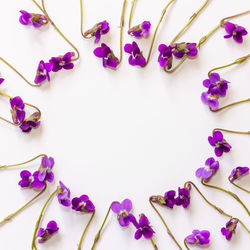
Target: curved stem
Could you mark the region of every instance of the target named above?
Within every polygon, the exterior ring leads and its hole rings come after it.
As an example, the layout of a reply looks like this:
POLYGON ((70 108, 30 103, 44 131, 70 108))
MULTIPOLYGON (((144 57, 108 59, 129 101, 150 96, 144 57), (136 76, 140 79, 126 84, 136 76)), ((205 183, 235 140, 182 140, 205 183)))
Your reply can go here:
POLYGON ((158 248, 153 239, 153 237, 151 237, 150 240, 155 250, 158 250, 158 248))
POLYGON ((182 248, 172 233, 165 221, 158 210, 156 208, 153 203, 152 198, 153 200, 153 196, 152 195, 149 199, 149 201, 152 207, 158 215, 166 228, 169 235, 175 243, 179 248, 181 250, 182 250, 182 248))
POLYGON ((250 193, 250 190, 248 190, 236 184, 232 181, 230 179, 230 175, 228 178, 229 182, 238 188, 248 193, 250 193))
POLYGON ((133 11, 134 10, 135 0, 133 0, 132 3, 129 17, 129 30, 131 27, 131 23, 133 11))
POLYGON ((84 34, 83 29, 83 0, 80 0, 80 4, 81 18, 81 36, 82 34, 83 38, 88 39, 92 38, 92 36, 88 36, 84 34))
POLYGON ((184 244, 187 249, 190 250, 190 249, 187 244, 186 239, 184 239, 184 244))
POLYGON ((47 186, 46 183, 44 187, 34 198, 33 198, 28 202, 20 208, 15 212, 9 215, 3 220, 0 222, 0 226, 1 225, 6 222, 10 220, 15 216, 18 214, 24 209, 37 198, 44 192, 47 186))
POLYGON ((210 107, 210 111, 215 112, 217 112, 223 110, 227 108, 241 103, 248 102, 250 101, 250 98, 246 99, 240 101, 234 102, 230 104, 224 106, 216 109, 211 109, 210 107))
POLYGON ((206 0, 202 6, 192 15, 187 23, 180 31, 175 37, 170 44, 172 45, 183 33, 191 24, 198 15, 205 7, 208 4, 209 0, 206 0))
POLYGON ((27 83, 31 86, 36 87, 37 87, 41 86, 41 82, 40 84, 34 84, 27 80, 27 78, 26 78, 14 67, 8 62, 4 59, 1 57, 0 56, 0 60, 3 62, 15 72, 27 83))
POLYGON ((213 132, 217 131, 221 131, 237 134, 250 134, 250 131, 243 132, 241 131, 237 131, 229 130, 220 128, 216 128, 212 130, 214 131, 213 132))
POLYGON ((37 119, 39 120, 41 117, 41 112, 39 108, 34 105, 24 102, 24 104, 33 108, 36 109, 39 114, 39 117, 37 119))
POLYGON ((38 229, 39 225, 43 215, 44 211, 47 206, 49 202, 56 193, 57 193, 58 189, 56 189, 49 197, 45 204, 44 205, 39 216, 38 220, 37 220, 33 236, 32 243, 32 249, 37 249, 35 242, 38 229))
POLYGON ((94 240, 94 242, 91 248, 91 250, 93 250, 96 244, 100 237, 101 232, 105 224, 111 210, 111 206, 110 206, 103 222, 100 229, 99 230, 94 240))
POLYGON ((81 250, 81 247, 84 236, 93 218, 95 214, 95 209, 92 213, 92 215, 89 221, 84 230, 80 239, 80 241, 78 245, 78 250, 81 250))
POLYGON ((41 157, 48 156, 45 154, 39 154, 39 155, 29 160, 19 163, 15 164, 7 165, 0 166, 0 170, 2 168, 7 168, 23 165, 29 163, 41 157))
POLYGON ((237 14, 224 18, 221 20, 221 24, 224 24, 226 20, 241 16, 246 14, 250 13, 250 10, 247 11, 243 12, 242 12, 238 14, 237 14))
POLYGON ((76 52, 77 56, 76 57, 71 59, 71 61, 76 61, 80 58, 80 54, 78 50, 69 40, 61 31, 55 24, 49 16, 45 8, 44 1, 45 0, 42 0, 42 7, 38 4, 36 0, 32 0, 36 5, 44 14, 47 18, 51 24, 61 36, 76 52))

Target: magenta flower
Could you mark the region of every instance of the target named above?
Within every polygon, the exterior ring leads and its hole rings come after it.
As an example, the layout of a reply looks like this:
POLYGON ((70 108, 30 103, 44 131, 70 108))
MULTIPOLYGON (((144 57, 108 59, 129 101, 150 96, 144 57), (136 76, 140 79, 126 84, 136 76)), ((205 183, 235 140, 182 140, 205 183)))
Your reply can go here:
POLYGON ((231 182, 232 182, 240 178, 241 177, 246 175, 249 174, 249 168, 247 167, 235 167, 237 168, 233 169, 230 175, 230 177, 229 177, 231 182))
POLYGON ((121 202, 122 203, 117 202, 113 202, 111 205, 111 209, 117 216, 119 223, 122 227, 127 227, 130 223, 130 212, 132 209, 132 204, 131 200, 127 199, 126 199, 121 202))
POLYGON ((131 43, 133 44, 126 44, 124 47, 124 51, 129 54, 130 54, 129 60, 129 64, 133 66, 145 66, 146 62, 146 60, 142 54, 142 53, 139 48, 136 42, 131 43))
POLYGON ((164 206, 166 206, 170 208, 173 208, 176 203, 176 198, 175 200, 176 192, 173 190, 169 190, 171 191, 166 192, 164 196, 165 203, 164 206))
POLYGON ((100 22, 94 25, 93 28, 90 29, 84 33, 84 36, 87 37, 90 35, 90 37, 94 37, 95 36, 96 40, 95 38, 95 43, 98 43, 100 41, 101 37, 101 35, 104 35, 108 33, 110 29, 109 23, 105 20, 105 21, 100 22))
POLYGON ((54 221, 50 221, 47 225, 46 229, 42 228, 40 228, 38 232, 37 237, 40 237, 38 241, 39 243, 43 243, 52 237, 52 235, 56 233, 59 229, 56 222, 54 221))
POLYGON ((35 171, 32 175, 28 170, 22 170, 20 174, 21 179, 18 184, 23 188, 31 188, 33 187, 39 189, 43 188, 45 185, 45 181, 40 181, 38 178, 39 171, 35 171))
POLYGON ((96 48, 93 53, 94 53, 95 56, 103 59, 103 67, 108 67, 114 69, 118 66, 119 62, 119 59, 116 57, 115 56, 113 52, 106 44, 102 43, 101 46, 101 47, 96 48))
POLYGON ((25 105, 21 97, 17 96, 18 97, 11 98, 10 101, 11 109, 12 119, 15 124, 18 124, 23 122, 25 118, 25 110, 24 112, 25 105))
POLYGON ((95 210, 95 206, 94 205, 87 195, 81 195, 83 196, 73 198, 72 201, 72 209, 77 211, 84 212, 93 212, 95 210))
POLYGON ((205 245, 209 244, 210 240, 209 237, 210 239, 210 232, 206 230, 201 230, 203 231, 197 230, 193 230, 191 235, 187 236, 185 239, 186 242, 190 244, 201 245, 205 245))
POLYGON ((42 159, 41 164, 39 170, 38 178, 41 182, 45 181, 52 182, 54 179, 54 175, 52 171, 52 169, 54 165, 54 159, 55 158, 51 157, 44 156, 42 159))
POLYGON ((190 192, 189 190, 185 188, 180 188, 179 186, 178 191, 178 197, 176 199, 176 205, 179 206, 183 206, 183 208, 187 208, 189 206, 190 202, 190 192))
POLYGON ((221 131, 214 131, 212 136, 210 136, 209 135, 208 140, 211 146, 215 147, 214 151, 216 156, 219 157, 225 152, 229 152, 231 149, 231 145, 225 140, 221 131))
POLYGON ((4 78, 0 78, 0 84, 2 84, 3 83, 5 79, 4 78))
POLYGON ((54 72, 57 72, 63 68, 63 69, 68 70, 72 69, 74 66, 74 64, 72 62, 72 57, 76 54, 73 52, 67 52, 64 56, 54 57, 52 57, 49 61, 49 62, 52 66, 52 69, 50 69, 54 72))
POLYGON ((60 181, 59 180, 58 192, 57 196, 58 200, 58 202, 62 205, 66 207, 69 207, 71 205, 70 196, 70 192, 69 188, 68 188, 60 181))
POLYGON ((208 158, 205 163, 205 167, 200 167, 202 168, 197 169, 196 174, 196 176, 200 178, 201 177, 206 181, 207 181, 218 171, 219 167, 219 162, 217 161, 212 157, 210 158, 208 158))
POLYGON ((243 43, 243 36, 246 36, 248 33, 245 28, 236 24, 230 23, 231 22, 226 22, 225 25, 225 29, 228 34, 223 37, 227 39, 233 37, 234 40, 238 43, 243 43))
POLYGON ((180 43, 176 43, 172 45, 172 51, 174 56, 179 59, 183 58, 185 55, 191 58, 194 58, 198 53, 197 44, 195 43, 187 43, 184 42, 180 43))
POLYGON ((136 38, 148 37, 150 31, 151 25, 152 24, 148 21, 144 21, 143 23, 133 27, 132 28, 128 30, 128 34, 135 37, 136 38))
POLYGON ((28 25, 32 24, 35 28, 38 28, 48 23, 48 19, 44 15, 40 14, 29 13, 26 11, 22 10, 20 11, 21 15, 19 19, 19 22, 24 25, 28 25))
POLYGON ((231 219, 226 223, 226 227, 221 228, 221 232, 223 236, 224 235, 227 240, 230 241, 232 237, 233 233, 235 233, 235 231, 237 227, 237 225, 239 221, 238 219, 233 218, 231 219))
POLYGON ((50 73, 53 67, 53 64, 51 62, 47 63, 45 63, 42 59, 39 63, 35 79, 34 83, 39 84, 46 80, 46 78, 49 82, 50 81, 50 77, 49 73, 50 73))
POLYGON ((33 128, 37 128, 40 124, 40 121, 39 121, 41 114, 39 112, 35 112, 23 121, 19 127, 20 127, 22 131, 28 133, 26 132, 30 132, 33 128))
POLYGON ((203 92, 201 96, 201 100, 203 103, 208 105, 212 110, 216 110, 219 106, 219 102, 217 97, 212 95, 207 92, 203 92))
POLYGON ((172 48, 171 46, 167 46, 164 44, 160 44, 158 48, 158 50, 160 53, 158 59, 158 61, 161 67, 167 67, 169 70, 172 66, 172 59, 173 61, 172 52, 172 48))

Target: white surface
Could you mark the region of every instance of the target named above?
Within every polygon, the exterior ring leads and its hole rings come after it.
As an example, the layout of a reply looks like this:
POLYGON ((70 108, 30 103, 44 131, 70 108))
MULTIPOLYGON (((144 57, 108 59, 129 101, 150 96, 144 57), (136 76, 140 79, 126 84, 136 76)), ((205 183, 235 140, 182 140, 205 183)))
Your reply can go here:
MULTIPOLYGON (((222 39, 225 33, 222 28, 202 46, 197 59, 184 64, 181 70, 171 75, 165 74, 157 63, 157 46, 162 42, 168 43, 200 5, 202 1, 177 1, 169 10, 160 28, 149 65, 144 69, 129 66, 127 62, 128 54, 124 55, 124 60, 117 71, 102 68, 101 61, 91 53, 95 47, 93 40, 84 40, 80 34, 80 10, 79 1, 54 0, 46 2, 48 13, 61 30, 80 50, 81 58, 72 72, 62 71, 54 75, 51 82, 39 88, 32 88, 1 62, 0 71, 6 80, 0 89, 11 95, 19 95, 26 101, 36 105, 42 110, 42 126, 28 135, 23 133, 18 129, 0 121, 1 155, 0 165, 21 162, 41 153, 46 153, 54 157, 56 162, 55 169, 56 181, 39 201, 26 209, 11 222, 6 224, 0 228, 1 250, 30 249, 34 227, 42 206, 58 180, 62 180, 72 190, 72 197, 87 194, 91 197, 97 208, 96 216, 86 235, 82 249, 90 249, 94 237, 102 222, 108 207, 113 200, 133 199, 135 216, 142 212, 148 216, 156 232, 155 239, 159 249, 177 249, 168 235, 162 223, 148 203, 148 197, 153 194, 162 194, 169 189, 176 189, 189 179, 195 181, 208 198, 226 211, 239 217, 250 227, 249 218, 243 209, 232 198, 218 192, 202 187, 194 175, 195 170, 204 164, 205 160, 214 154, 206 139, 214 127, 242 130, 249 130, 249 104, 245 104, 214 115, 200 102, 200 95, 203 90, 202 82, 210 68, 232 62, 236 58, 246 55, 250 49, 249 35, 242 46, 231 40, 222 39)), ((0 9, 1 37, 0 55, 17 67, 27 78, 33 80, 39 59, 47 60, 52 56, 63 54, 71 49, 51 25, 40 30, 22 26, 18 21, 20 9, 38 13, 37 7, 30 0, 20 1, 3 1, 0 9)), ((239 225, 237 229, 237 233, 229 244, 220 233, 220 228, 226 223, 227 219, 205 204, 193 189, 191 193, 192 201, 188 211, 177 206, 173 211, 163 208, 159 208, 179 242, 195 228, 210 230, 212 235, 209 249, 249 249, 250 237, 239 225)), ((64 250, 75 249, 83 229, 89 219, 89 215, 79 215, 61 206, 54 200, 49 206, 42 225, 53 219, 59 223, 60 232, 44 245, 39 245, 39 249, 57 249, 64 250)), ((179 41, 196 42, 216 25, 221 18, 249 9, 250 5, 249 0, 213 0, 179 41)), ((119 52, 119 23, 122 1, 108 0, 86 0, 84 4, 84 29, 90 28, 93 24, 106 19, 110 22, 111 32, 103 37, 103 41, 110 44, 117 56, 119 52)), ((221 169, 211 182, 237 192, 250 208, 249 195, 237 190, 228 184, 227 177, 233 168, 240 165, 250 166, 249 153, 249 136, 225 134, 234 149, 220 159, 221 169)), ((133 239, 134 227, 123 230, 118 225, 115 216, 111 215, 96 249, 108 249, 152 249, 150 241, 133 239)), ((35 195, 33 191, 21 190, 18 186, 20 168, 1 171, 0 179, 1 187, 1 218, 3 218, 35 195)), ((221 103, 225 104, 249 97, 249 72, 250 62, 219 72, 228 80, 232 82, 228 95, 221 103)), ((153 31, 166 1, 138 0, 133 21, 133 25, 145 20, 151 20, 153 31)), ((233 21, 250 29, 249 22, 250 14, 233 21)), ((146 56, 150 44, 149 40, 138 41, 146 56)), ((40 163, 37 161, 32 164, 27 165, 27 169, 35 170, 40 163)), ((8 114, 8 105, 1 106, 1 114, 8 114)), ((125 28, 127 23, 131 1, 128 1, 125 28)), ((249 188, 249 176, 241 183, 249 188)), ((132 42, 131 38, 124 34, 125 42, 132 42)))

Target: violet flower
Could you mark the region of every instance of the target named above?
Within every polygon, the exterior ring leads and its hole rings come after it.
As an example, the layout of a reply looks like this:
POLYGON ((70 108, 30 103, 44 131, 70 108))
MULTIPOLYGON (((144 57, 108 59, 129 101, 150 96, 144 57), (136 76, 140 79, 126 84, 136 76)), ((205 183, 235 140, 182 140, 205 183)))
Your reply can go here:
POLYGON ((230 241, 232 237, 233 233, 235 233, 235 231, 237 227, 237 225, 239 221, 238 219, 233 218, 231 219, 226 223, 226 227, 221 228, 221 232, 223 236, 224 235, 227 240, 230 241))
POLYGON ((43 182, 44 181, 52 182, 54 179, 54 175, 52 171, 52 169, 54 165, 54 158, 52 157, 43 156, 41 161, 41 165, 40 165, 38 177, 39 181, 43 182))
POLYGON ((186 242, 190 244, 201 245, 205 245, 209 244, 210 240, 209 237, 210 239, 210 232, 206 230, 201 230, 203 231, 197 230, 193 230, 191 235, 187 236, 185 239, 186 242))
POLYGON ((103 44, 102 42, 101 47, 96 48, 93 53, 94 53, 95 56, 103 59, 103 67, 108 67, 114 69, 118 66, 119 62, 119 59, 116 57, 115 56, 112 50, 104 43, 103 44))
POLYGON ((37 237, 40 237, 38 241, 39 243, 43 243, 52 237, 52 235, 56 233, 59 229, 56 222, 54 221, 50 221, 47 225, 46 229, 42 228, 40 228, 38 232, 37 237))
POLYGON ((146 60, 143 55, 138 46, 136 42, 131 43, 133 44, 126 44, 124 47, 124 51, 129 54, 130 54, 129 60, 129 64, 133 66, 141 66, 141 67, 146 65, 146 60))
POLYGON ((190 192, 189 190, 185 188, 180 188, 179 186, 178 191, 178 197, 176 199, 176 205, 179 206, 183 206, 183 208, 187 208, 189 206, 190 202, 190 192))
POLYGON ((216 160, 212 157, 210 158, 208 158, 205 163, 205 167, 200 167, 202 168, 197 169, 196 173, 195 173, 197 177, 201 177, 205 180, 203 181, 207 181, 218 171, 219 167, 219 161, 214 161, 216 160))
POLYGON ((94 25, 91 29, 87 30, 84 34, 84 37, 88 37, 90 34, 90 37, 94 37, 95 36, 96 40, 95 38, 95 43, 98 43, 100 41, 101 37, 101 35, 104 35, 108 33, 110 29, 109 23, 105 20, 105 21, 100 22, 94 25))
POLYGON ((143 23, 135 26, 128 30, 128 34, 135 37, 136 38, 148 37, 150 31, 151 25, 152 24, 148 21, 144 21, 143 23))
POLYGON ((211 146, 215 147, 214 151, 216 156, 219 157, 225 152, 229 152, 231 150, 231 146, 223 137, 223 135, 221 131, 214 131, 212 136, 210 136, 209 135, 208 140, 211 146))
POLYGON ((21 97, 17 96, 18 97, 11 98, 10 101, 11 109, 12 119, 15 124, 18 124, 23 122, 25 118, 25 110, 24 112, 25 105, 21 97))
POLYGON ((121 202, 122 203, 117 202, 113 202, 111 205, 111 209, 117 216, 119 223, 122 227, 127 227, 130 223, 130 212, 132 209, 132 204, 131 200, 127 199, 126 199, 121 202))
POLYGON ((225 35, 224 38, 227 39, 233 37, 234 40, 238 43, 243 43, 243 36, 246 36, 248 33, 245 28, 236 24, 230 23, 231 22, 226 22, 225 25, 225 29, 228 34, 229 35, 225 35))
POLYGON ((31 188, 33 187, 39 189, 43 188, 45 185, 45 181, 40 181, 38 178, 39 171, 35 171, 32 175, 28 170, 22 170, 20 174, 21 179, 18 184, 23 188, 31 188))
POLYGON ((5 79, 4 78, 0 78, 0 84, 2 84, 3 83, 5 79))
POLYGON ((95 210, 95 206, 94 205, 87 195, 81 195, 83 196, 73 198, 72 201, 72 209, 77 211, 84 212, 93 212, 95 210))
POLYGON ((29 13, 26 11, 22 10, 20 11, 21 15, 19 19, 19 22, 24 25, 28 25, 32 24, 35 28, 38 28, 48 23, 48 20, 45 15, 39 14, 29 13))
POLYGON ((229 179, 230 177, 230 182, 232 182, 236 180, 245 175, 249 174, 249 168, 247 167, 235 167, 237 168, 233 169, 231 173, 229 179))
POLYGON ((63 69, 68 70, 72 69, 74 66, 74 64, 72 62, 72 57, 76 54, 73 52, 67 52, 64 56, 54 57, 52 57, 49 61, 49 62, 52 66, 52 69, 50 69, 54 72, 57 72, 63 68, 63 69))
POLYGON ((219 102, 217 97, 212 95, 207 92, 203 92, 201 96, 201 100, 203 103, 208 105, 212 110, 216 110, 219 106, 219 102))
POLYGON ((51 62, 47 63, 45 63, 42 59, 39 63, 36 75, 34 82, 37 84, 39 84, 46 80, 46 78, 49 82, 50 81, 50 77, 49 73, 50 73, 53 67, 53 64, 51 62))
POLYGON ((185 55, 189 57, 190 58, 194 58, 198 53, 197 44, 195 43, 187 43, 183 42, 181 43, 176 43, 172 45, 172 51, 174 56, 179 59, 183 58, 185 55))
POLYGON ((39 120, 41 116, 40 112, 34 112, 34 113, 24 120, 20 126, 19 126, 23 132, 30 132, 33 128, 37 128, 40 124, 40 121, 39 120))
POLYGON ((68 188, 60 181, 59 180, 58 192, 57 197, 60 204, 66 207, 69 207, 71 205, 70 196, 70 192, 69 188, 68 188))
POLYGON ((167 67, 169 70, 172 66, 172 62, 173 58, 172 53, 172 47, 170 46, 168 46, 164 44, 160 44, 158 48, 158 50, 160 53, 158 59, 158 61, 161 67, 167 67))
POLYGON ((164 196, 165 204, 162 205, 166 206, 170 208, 173 208, 176 203, 176 198, 175 200, 176 192, 173 190, 169 190, 171 191, 166 192, 164 196))

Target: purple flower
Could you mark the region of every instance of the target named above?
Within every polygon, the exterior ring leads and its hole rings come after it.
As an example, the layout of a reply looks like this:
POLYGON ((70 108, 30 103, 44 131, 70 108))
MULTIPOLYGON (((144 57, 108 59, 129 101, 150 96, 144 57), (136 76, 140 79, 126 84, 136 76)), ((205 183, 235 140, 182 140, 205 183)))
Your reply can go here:
POLYGON ((215 150, 215 155, 218 157, 222 156, 223 152, 229 152, 231 149, 231 145, 227 143, 227 142, 223 137, 223 135, 221 131, 214 131, 212 136, 210 136, 209 135, 208 140, 211 146, 215 147, 214 152, 215 150))
POLYGON ((128 30, 128 34, 135 37, 136 38, 138 38, 147 37, 149 34, 151 26, 151 23, 148 21, 144 21, 143 23, 133 27, 132 28, 128 30))
POLYGON ((245 175, 249 174, 249 168, 247 167, 235 167, 237 168, 233 169, 230 175, 230 177, 229 177, 231 182, 235 181, 236 180, 245 175))
POLYGON ((245 28, 236 24, 230 23, 231 22, 226 22, 225 25, 225 29, 228 34, 223 37, 227 39, 233 37, 234 40, 238 43, 242 43, 243 41, 243 36, 246 36, 248 33, 245 28))
POLYGON ((21 179, 18 184, 23 188, 30 187, 28 188, 32 188, 32 187, 40 189, 44 187, 45 185, 45 181, 40 181, 38 178, 38 176, 39 172, 37 171, 34 172, 33 175, 28 171, 26 170, 22 170, 20 174, 21 179))
POLYGON ((70 198, 70 190, 60 181, 59 180, 58 192, 57 197, 60 204, 64 206, 69 207, 71 203, 70 198))
POLYGON ((47 79, 49 81, 50 81, 50 77, 49 73, 50 73, 53 67, 53 64, 51 62, 47 63, 45 63, 42 59, 39 63, 35 79, 34 83, 39 84, 47 79))
POLYGON ((176 199, 176 204, 177 206, 181 206, 182 204, 183 208, 187 208, 189 206, 190 202, 190 192, 189 190, 185 188, 180 188, 179 186, 178 191, 178 197, 176 199))
POLYGON ((176 199, 175 198, 176 192, 173 190, 169 190, 171 191, 166 192, 164 196, 165 203, 164 205, 170 208, 173 208, 176 203, 176 199))
POLYGON ((200 230, 193 230, 191 235, 187 236, 185 239, 186 242, 190 244, 202 245, 206 245, 209 244, 210 240, 209 238, 210 236, 210 232, 206 230, 198 231, 200 230))
POLYGON ((52 235, 58 231, 59 229, 56 222, 54 221, 50 221, 47 225, 46 229, 42 228, 40 228, 38 232, 37 237, 40 237, 38 241, 39 243, 43 243, 52 237, 52 235))
POLYGON ((235 233, 235 231, 237 227, 237 225, 239 221, 238 219, 233 218, 231 219, 226 223, 226 227, 221 228, 221 232, 223 236, 224 235, 228 241, 231 240, 233 233, 235 233))
POLYGON ((25 105, 22 100, 21 97, 17 96, 18 97, 11 98, 10 101, 11 109, 12 119, 15 124, 18 124, 23 122, 25 118, 25 110, 24 112, 25 105))
POLYGON ((172 59, 173 61, 172 52, 172 48, 171 46, 167 46, 164 44, 160 44, 158 48, 158 50, 160 53, 158 59, 158 61, 161 67, 167 67, 169 70, 172 66, 172 59))
POLYGON ((217 73, 212 73, 209 75, 209 79, 205 79, 203 82, 204 87, 208 88, 208 94, 210 94, 217 97, 217 96, 224 97, 228 88, 228 84, 229 82, 219 77, 221 76, 217 73))
POLYGON ((95 210, 95 206, 94 205, 87 195, 81 195, 83 196, 73 198, 72 201, 72 209, 77 211, 86 212, 93 212, 95 210))
POLYGON ((38 28, 42 26, 43 25, 48 23, 48 19, 44 15, 40 14, 29 13, 23 10, 20 11, 21 15, 19 19, 19 22, 24 25, 28 25, 32 24, 34 27, 38 28))
POLYGON ((132 204, 131 200, 127 199, 126 199, 121 202, 122 203, 117 202, 113 202, 111 205, 111 209, 117 216, 119 223, 122 227, 127 227, 130 223, 130 212, 132 208, 132 204))
POLYGON ((207 92, 203 92, 201 96, 201 100, 203 103, 208 105, 212 110, 216 110, 219 106, 219 102, 217 98, 217 97, 212 95, 207 92))
POLYGON ((180 43, 176 43, 172 45, 172 51, 174 56, 179 59, 183 58, 185 55, 191 58, 196 57, 198 53, 197 44, 195 43, 187 43, 184 42, 180 43))
POLYGON ((34 113, 24 120, 20 126, 19 126, 22 131, 27 133, 28 132, 29 132, 33 129, 31 128, 36 128, 40 125, 40 121, 39 120, 41 116, 41 113, 39 112, 34 112, 34 113))
POLYGON ((84 36, 87 37, 90 35, 90 37, 91 37, 95 36, 96 40, 95 38, 95 43, 98 43, 100 41, 101 37, 101 35, 107 34, 109 32, 110 28, 109 24, 106 20, 101 22, 100 22, 96 24, 90 29, 84 33, 84 36))
POLYGON ((74 64, 72 62, 72 57, 76 54, 73 52, 67 52, 64 56, 54 57, 52 57, 49 61, 52 65, 52 69, 50 69, 54 72, 57 72, 63 68, 64 69, 69 70, 73 68, 74 66, 74 64))
POLYGON ((2 84, 5 79, 4 78, 0 78, 0 84, 2 84))
POLYGON ((217 161, 212 157, 210 158, 208 158, 205 163, 205 167, 204 167, 197 169, 196 174, 197 177, 201 177, 206 181, 207 181, 218 171, 219 167, 219 162, 217 161))
POLYGON ((146 62, 146 60, 142 54, 142 53, 139 48, 136 42, 131 43, 133 44, 127 44, 124 46, 124 50, 125 52, 130 54, 129 60, 129 64, 133 66, 137 66, 135 65, 141 66, 145 66, 146 62))
POLYGON ((54 175, 52 171, 52 169, 54 165, 54 159, 51 157, 44 156, 43 158, 42 156, 41 164, 39 170, 38 178, 41 182, 45 181, 52 182, 54 179, 54 175))
POLYGON ((103 67, 108 67, 114 69, 118 66, 119 62, 119 59, 116 57, 115 56, 113 52, 106 44, 102 43, 101 46, 101 47, 96 48, 93 53, 94 53, 95 56, 103 59, 103 67))

